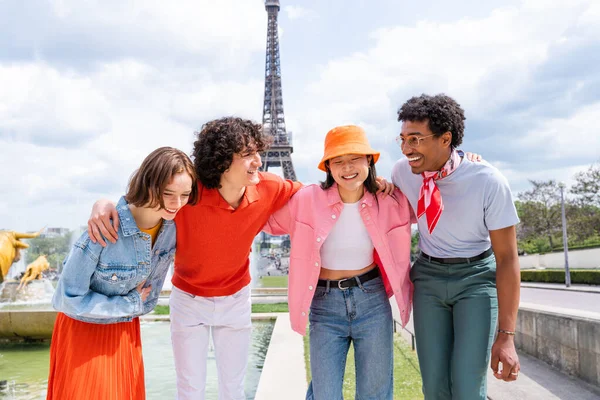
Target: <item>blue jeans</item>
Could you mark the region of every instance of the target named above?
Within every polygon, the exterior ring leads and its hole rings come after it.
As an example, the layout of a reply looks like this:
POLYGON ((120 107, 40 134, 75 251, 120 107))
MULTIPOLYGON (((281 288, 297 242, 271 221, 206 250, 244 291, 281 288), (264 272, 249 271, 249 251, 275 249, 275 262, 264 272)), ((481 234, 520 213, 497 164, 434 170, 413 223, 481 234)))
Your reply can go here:
POLYGON ((377 277, 360 285, 346 289, 317 287, 313 299, 309 318, 310 322, 310 360, 312 379, 306 396, 306 400, 343 400, 342 387, 348 349, 352 341, 355 353, 356 383, 356 400, 391 400, 393 393, 393 322, 390 304, 381 277, 377 277))

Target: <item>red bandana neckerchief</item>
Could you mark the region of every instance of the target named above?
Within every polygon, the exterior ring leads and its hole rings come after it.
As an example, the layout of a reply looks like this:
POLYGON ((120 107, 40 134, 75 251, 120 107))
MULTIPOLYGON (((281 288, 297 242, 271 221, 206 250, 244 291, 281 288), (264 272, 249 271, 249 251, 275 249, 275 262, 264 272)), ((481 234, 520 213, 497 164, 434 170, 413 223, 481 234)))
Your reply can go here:
POLYGON ((461 161, 461 156, 457 150, 453 148, 450 157, 443 167, 438 171, 427 171, 422 173, 423 179, 417 206, 417 219, 425 213, 429 233, 432 234, 443 211, 444 207, 440 191, 435 182, 435 181, 446 177, 456 170, 461 161))

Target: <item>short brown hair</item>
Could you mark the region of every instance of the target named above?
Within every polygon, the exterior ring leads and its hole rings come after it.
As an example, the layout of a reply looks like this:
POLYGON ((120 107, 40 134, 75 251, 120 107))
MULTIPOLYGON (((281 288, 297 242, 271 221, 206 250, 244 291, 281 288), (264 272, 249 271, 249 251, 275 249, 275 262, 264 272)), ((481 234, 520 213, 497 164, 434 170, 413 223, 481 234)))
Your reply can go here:
POLYGON ((139 169, 134 172, 129 181, 127 193, 125 197, 126 201, 130 204, 139 207, 148 207, 153 208, 160 204, 160 208, 165 208, 163 200, 163 193, 166 187, 171 181, 176 174, 184 172, 188 173, 192 179, 192 188, 188 202, 188 204, 195 204, 198 197, 197 179, 193 165, 190 159, 186 154, 179 150, 171 147, 162 147, 155 150, 146 157, 142 163, 139 169))

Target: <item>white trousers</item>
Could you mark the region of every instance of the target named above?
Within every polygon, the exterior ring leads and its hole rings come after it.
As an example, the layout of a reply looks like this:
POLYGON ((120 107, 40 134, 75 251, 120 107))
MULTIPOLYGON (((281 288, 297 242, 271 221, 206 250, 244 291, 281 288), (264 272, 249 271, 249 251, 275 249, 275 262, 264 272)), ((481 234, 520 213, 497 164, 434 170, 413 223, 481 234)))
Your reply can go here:
POLYGON ((218 374, 218 400, 245 400, 244 381, 248 359, 251 334, 251 310, 250 287, 246 286, 233 295, 218 297, 205 297, 195 296, 173 287, 170 298, 171 337, 177 378, 177 400, 204 400, 207 370, 207 360, 211 327, 218 374))

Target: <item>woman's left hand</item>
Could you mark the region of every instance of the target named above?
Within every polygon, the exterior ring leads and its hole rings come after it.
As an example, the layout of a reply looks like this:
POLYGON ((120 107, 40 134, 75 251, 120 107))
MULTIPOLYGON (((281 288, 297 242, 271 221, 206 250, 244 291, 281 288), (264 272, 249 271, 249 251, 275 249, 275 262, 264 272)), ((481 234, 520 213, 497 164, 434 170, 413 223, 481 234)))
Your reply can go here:
POLYGON ((375 179, 378 185, 378 189, 377 193, 383 193, 383 197, 390 194, 394 191, 395 187, 392 183, 387 181, 384 177, 379 176, 375 179))

